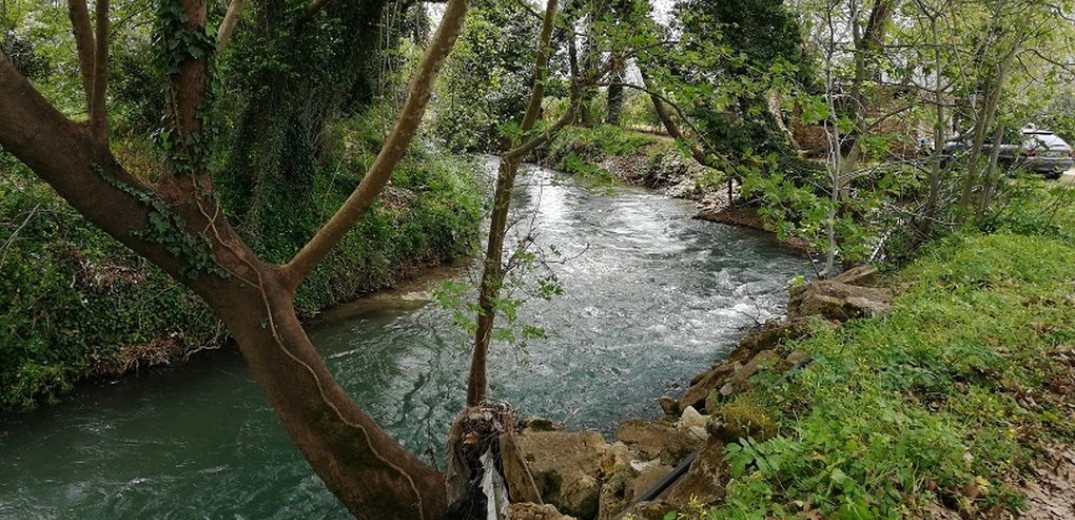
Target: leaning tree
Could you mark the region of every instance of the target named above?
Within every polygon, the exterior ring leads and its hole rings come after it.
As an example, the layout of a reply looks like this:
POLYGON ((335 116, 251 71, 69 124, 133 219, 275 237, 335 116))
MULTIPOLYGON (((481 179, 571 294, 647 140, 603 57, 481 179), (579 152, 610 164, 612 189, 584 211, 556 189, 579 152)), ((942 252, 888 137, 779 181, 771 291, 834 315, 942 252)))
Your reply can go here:
MULTIPOLYGON (((68 0, 89 121, 73 121, 58 110, 0 53, 0 147, 23 162, 92 223, 193 290, 225 324, 272 406, 311 466, 352 513, 363 518, 435 518, 448 508, 443 476, 397 443, 360 407, 347 396, 318 355, 297 318, 293 303, 296 289, 354 225, 382 191, 419 127, 436 77, 453 46, 468 9, 468 0, 451 0, 411 80, 409 95, 380 153, 347 201, 287 263, 273 264, 260 259, 235 231, 222 211, 209 167, 210 144, 203 119, 210 90, 210 64, 219 43, 207 33, 207 0, 161 0, 158 10, 161 57, 169 84, 159 179, 151 182, 133 176, 115 157, 109 145, 107 93, 109 73, 109 0, 96 0, 92 14, 85 0, 68 0)), ((298 14, 301 23, 317 15, 329 0, 314 0, 298 14)), ((232 34, 236 9, 222 23, 220 34, 232 34)))

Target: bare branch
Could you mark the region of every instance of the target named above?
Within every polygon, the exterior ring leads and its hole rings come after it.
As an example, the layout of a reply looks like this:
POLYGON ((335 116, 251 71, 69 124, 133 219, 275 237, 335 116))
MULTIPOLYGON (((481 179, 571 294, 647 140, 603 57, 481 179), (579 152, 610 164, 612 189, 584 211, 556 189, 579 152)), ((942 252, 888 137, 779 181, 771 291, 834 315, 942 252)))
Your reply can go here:
POLYGON ((454 44, 464 22, 470 0, 450 0, 440 25, 424 55, 413 78, 407 100, 397 119, 395 126, 373 164, 359 185, 334 215, 282 270, 290 287, 294 290, 316 265, 320 263, 341 240, 370 206, 386 185, 394 169, 406 152, 420 124, 431 95, 435 80, 454 44))
POLYGON ((95 62, 94 55, 95 51, 94 39, 86 0, 68 0, 69 14, 72 25, 72 30, 75 40, 82 79, 86 99, 87 113, 92 113, 93 97, 93 79, 95 62))
POLYGON ((96 20, 96 29, 92 92, 89 108, 90 112, 90 132, 98 141, 108 142, 109 130, 107 115, 107 92, 109 61, 109 0, 97 0, 95 8, 96 20))
POLYGON ((245 0, 232 0, 229 5, 228 9, 217 31, 217 54, 222 53, 226 48, 234 29, 238 22, 243 5, 245 0))

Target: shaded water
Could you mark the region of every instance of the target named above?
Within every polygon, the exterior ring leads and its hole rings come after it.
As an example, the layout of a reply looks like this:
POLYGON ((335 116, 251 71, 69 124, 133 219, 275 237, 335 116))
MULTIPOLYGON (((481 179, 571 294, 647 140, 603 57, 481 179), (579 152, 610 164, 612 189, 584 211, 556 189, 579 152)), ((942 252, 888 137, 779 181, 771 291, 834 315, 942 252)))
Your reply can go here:
MULTIPOLYGON (((658 414, 657 396, 678 393, 690 376, 722 357, 746 327, 782 311, 785 282, 810 267, 761 233, 691 219, 693 204, 626 187, 613 193, 582 189, 571 180, 545 170, 530 170, 520 187, 521 229, 536 231, 538 245, 556 245, 565 262, 553 266, 566 292, 550 301, 530 300, 522 312, 527 322, 548 329, 549 339, 532 341, 527 350, 495 344, 490 367, 492 396, 510 401, 521 415, 545 415, 573 426, 610 430, 623 418, 658 414)), ((62 404, 25 415, 3 418, 0 424, 0 519, 232 518, 236 519, 347 518, 347 513, 323 487, 292 446, 236 352, 221 352, 177 369, 81 390, 62 404)), ((337 310, 330 321, 310 327, 310 335, 345 388, 411 450, 433 460, 439 457, 449 424, 462 405, 468 359, 461 347, 467 338, 452 322, 451 312, 426 303, 429 287, 414 287, 337 310)))

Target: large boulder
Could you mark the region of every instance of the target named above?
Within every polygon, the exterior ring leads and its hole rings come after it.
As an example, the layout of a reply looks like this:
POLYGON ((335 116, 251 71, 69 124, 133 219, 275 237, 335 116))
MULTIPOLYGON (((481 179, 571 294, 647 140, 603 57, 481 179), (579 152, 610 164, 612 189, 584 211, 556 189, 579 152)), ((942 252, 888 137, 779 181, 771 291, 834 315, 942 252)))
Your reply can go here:
POLYGON ((673 424, 662 422, 648 422, 635 419, 622 422, 616 432, 616 440, 624 443, 639 455, 641 460, 659 459, 663 463, 673 466, 701 447, 703 441, 688 430, 676 428, 673 424))
POLYGON ((891 312, 891 304, 895 294, 889 289, 856 286, 834 280, 821 280, 795 287, 789 290, 788 316, 793 320, 816 316, 837 322, 855 318, 885 315, 891 312))
POLYGON ((555 505, 560 512, 583 518, 592 518, 597 514, 601 483, 599 479, 601 475, 600 462, 610 447, 599 432, 588 430, 579 432, 556 431, 540 432, 526 432, 516 437, 516 442, 539 491, 546 502, 555 505))
POLYGON ((724 443, 717 439, 711 439, 706 445, 692 463, 686 474, 669 488, 665 495, 664 501, 675 505, 684 511, 692 502, 707 505, 715 504, 725 496, 726 471, 724 471, 725 463, 723 459, 723 453, 724 443))
POLYGON ((623 510, 672 472, 673 468, 669 465, 661 464, 659 460, 654 460, 647 463, 633 464, 627 467, 622 467, 607 477, 600 493, 600 505, 597 520, 614 520, 620 518, 623 510))

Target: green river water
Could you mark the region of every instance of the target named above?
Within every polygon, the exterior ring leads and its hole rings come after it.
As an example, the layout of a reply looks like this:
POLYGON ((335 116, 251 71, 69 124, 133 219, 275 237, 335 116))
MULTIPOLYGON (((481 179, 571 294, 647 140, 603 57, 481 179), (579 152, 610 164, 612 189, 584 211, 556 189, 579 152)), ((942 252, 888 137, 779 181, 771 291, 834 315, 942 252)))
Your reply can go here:
MULTIPOLYGON (((623 418, 656 416, 658 396, 678 394, 692 375, 724 356, 748 326, 782 312, 788 279, 811 270, 803 258, 782 248, 765 234, 691 219, 695 205, 640 189, 586 190, 560 174, 534 168, 526 173, 519 190, 520 228, 535 230, 538 244, 555 244, 565 261, 553 266, 566 292, 550 301, 531 300, 522 312, 528 322, 547 328, 549 339, 531 341, 526 351, 495 344, 490 367, 492 396, 511 402, 520 415, 541 415, 608 432, 623 418)), ((294 449, 235 350, 230 349, 198 357, 185 366, 82 388, 57 405, 22 415, 0 417, 0 519, 332 519, 349 517, 294 449)), ((450 421, 462 407, 467 363, 464 334, 452 324, 452 313, 428 302, 431 279, 382 296, 338 309, 308 330, 345 389, 413 452, 439 462, 450 421)), ((466 268, 436 274, 464 278, 474 275, 466 268)))

